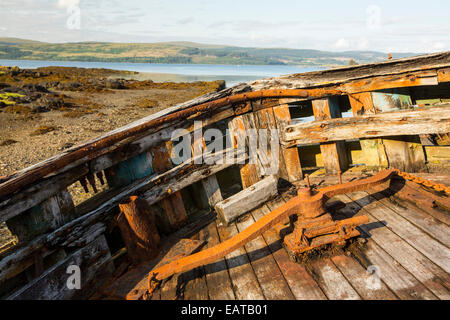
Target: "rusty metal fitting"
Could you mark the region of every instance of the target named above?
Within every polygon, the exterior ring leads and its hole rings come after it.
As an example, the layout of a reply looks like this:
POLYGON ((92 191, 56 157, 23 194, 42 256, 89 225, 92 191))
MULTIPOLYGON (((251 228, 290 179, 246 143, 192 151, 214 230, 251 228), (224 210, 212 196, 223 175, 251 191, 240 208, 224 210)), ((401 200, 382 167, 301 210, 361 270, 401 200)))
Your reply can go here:
POLYGON ((342 178, 342 171, 340 170, 337 171, 338 176, 338 180, 339 184, 342 184, 343 183, 342 178))
POLYGON ((306 184, 308 188, 311 188, 311 186, 309 178, 309 174, 305 174, 305 178, 306 184))

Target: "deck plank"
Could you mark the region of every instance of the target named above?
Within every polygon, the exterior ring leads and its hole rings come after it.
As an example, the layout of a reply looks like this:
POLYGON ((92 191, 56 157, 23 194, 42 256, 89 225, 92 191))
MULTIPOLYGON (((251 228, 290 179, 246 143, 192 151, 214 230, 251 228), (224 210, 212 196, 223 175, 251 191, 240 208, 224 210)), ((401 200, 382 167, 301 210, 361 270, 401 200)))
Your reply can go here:
MULTIPOLYGON (((249 259, 245 250, 242 246, 226 256, 226 260, 236 299, 241 300, 264 300, 265 298, 252 267, 249 262, 249 259)), ((220 225, 219 224, 217 229, 219 234, 220 240, 222 242, 230 238, 238 233, 236 225, 234 223, 228 226, 220 225)))
POLYGON ((367 268, 374 266, 378 269, 377 272, 381 280, 402 300, 415 300, 419 299, 426 300, 434 300, 439 299, 418 280, 377 244, 370 238, 367 243, 367 249, 357 252, 357 258, 364 267, 367 268))
MULTIPOLYGON (((293 262, 289 257, 287 252, 282 246, 281 240, 282 241, 274 229, 271 229, 263 234, 263 236, 271 252, 290 288, 293 294, 297 300, 325 300, 326 297, 318 285, 308 272, 305 267, 301 264, 293 262)), ((266 214, 283 204, 284 200, 277 200, 269 203, 260 210, 251 212, 256 221, 266 214)))
POLYGON ((391 207, 396 206, 392 203, 389 207, 378 201, 372 196, 365 191, 357 192, 349 193, 348 196, 354 201, 362 207, 364 207, 376 218, 381 221, 385 221, 387 224, 386 226, 429 259, 448 273, 450 272, 450 250, 445 246, 428 235, 401 216, 394 211, 391 207))
POLYGON ((339 195, 334 198, 342 201, 348 205, 337 212, 347 218, 355 215, 366 214, 369 216, 369 223, 364 225, 360 226, 361 230, 406 269, 420 281, 438 297, 441 299, 450 299, 450 295, 446 287, 449 287, 449 279, 446 273, 418 251, 389 229, 385 227, 385 223, 377 219, 371 215, 369 210, 363 208, 346 195, 339 195))
POLYGON ((307 267, 310 271, 316 278, 316 280, 319 284, 326 295, 330 300, 360 300, 361 298, 359 295, 347 280, 331 261, 329 258, 324 258, 308 262, 307 267))
POLYGON ((450 248, 450 227, 444 223, 420 210, 406 203, 407 208, 402 207, 398 205, 393 205, 392 202, 377 193, 371 195, 377 199, 380 203, 389 208, 432 237, 446 246, 450 248))
MULTIPOLYGON (((205 277, 204 266, 199 267, 191 270, 182 274, 180 279, 181 281, 180 285, 183 289, 184 297, 183 295, 184 300, 208 300, 208 289, 205 277)), ((208 231, 204 228, 194 237, 200 240, 206 240, 208 237, 208 231)))
MULTIPOLYGON (((234 300, 235 298, 230 277, 228 273, 227 265, 225 259, 221 259, 214 263, 210 264, 204 266, 206 277, 206 282, 208 287, 209 297, 212 300, 234 300)), ((212 247, 220 243, 219 237, 216 225, 216 220, 207 226, 208 233, 207 244, 208 248, 212 247)))
POLYGON ((360 263, 353 258, 343 255, 331 257, 332 261, 362 298, 366 300, 398 300, 394 293, 382 282, 380 277, 378 277, 378 273, 372 274, 362 267, 360 263))
POLYGON ((169 279, 164 282, 161 287, 161 300, 176 300, 177 298, 177 292, 178 278, 182 275, 178 274, 175 274, 169 279))
MULTIPOLYGON (((265 296, 269 300, 293 300, 295 299, 278 266, 274 259, 270 250, 268 247, 266 242, 262 236, 259 236, 246 244, 245 249, 250 259, 251 264, 257 277, 265 296)), ((248 227, 252 225, 255 221, 252 215, 248 214, 245 218, 236 223, 237 229, 241 232, 248 227)), ((257 211, 261 209, 256 209, 252 211, 257 211)))

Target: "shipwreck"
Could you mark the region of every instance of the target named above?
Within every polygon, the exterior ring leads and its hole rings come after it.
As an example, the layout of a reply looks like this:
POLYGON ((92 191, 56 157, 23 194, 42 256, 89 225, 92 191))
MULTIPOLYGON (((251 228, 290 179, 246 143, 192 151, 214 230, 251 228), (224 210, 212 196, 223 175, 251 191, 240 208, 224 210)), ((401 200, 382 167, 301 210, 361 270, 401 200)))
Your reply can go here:
POLYGON ((215 92, 164 110, 65 151, 56 156, 0 180, 0 219, 18 239, 0 248, 0 297, 7 299, 134 299, 450 299, 450 269, 450 52, 440 53, 254 81, 215 92), (79 183, 92 197, 76 205, 67 188, 79 183), (188 148, 180 148, 181 141, 189 141, 188 148), (107 187, 98 193, 99 184, 107 187))

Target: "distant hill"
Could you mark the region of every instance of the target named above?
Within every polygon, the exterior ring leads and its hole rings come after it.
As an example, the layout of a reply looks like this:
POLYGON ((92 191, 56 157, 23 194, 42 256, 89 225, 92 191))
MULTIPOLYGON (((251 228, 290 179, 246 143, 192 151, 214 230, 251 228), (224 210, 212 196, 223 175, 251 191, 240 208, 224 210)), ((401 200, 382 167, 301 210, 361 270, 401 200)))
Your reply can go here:
MULTIPOLYGON (((14 38, 0 38, 0 59, 22 59, 72 61, 126 62, 157 63, 206 64, 269 65, 292 65, 329 67, 372 62, 386 60, 388 54, 374 51, 360 51, 334 52, 304 49, 268 48, 241 47, 203 44, 188 42, 144 43, 119 43, 97 42, 61 43, 50 43, 14 38)), ((395 58, 416 55, 415 53, 392 53, 395 58)))

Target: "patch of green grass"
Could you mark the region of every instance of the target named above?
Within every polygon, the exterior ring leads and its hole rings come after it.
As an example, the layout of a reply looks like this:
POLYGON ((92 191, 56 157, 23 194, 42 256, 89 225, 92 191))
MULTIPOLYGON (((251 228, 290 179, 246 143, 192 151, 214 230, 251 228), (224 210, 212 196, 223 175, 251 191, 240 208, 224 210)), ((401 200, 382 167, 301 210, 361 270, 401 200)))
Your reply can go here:
POLYGON ((8 92, 4 93, 0 93, 0 98, 10 98, 8 97, 15 98, 24 97, 24 95, 16 93, 11 93, 8 92))
POLYGON ((7 93, 0 93, 0 102, 6 105, 14 105, 17 103, 14 101, 9 99, 11 98, 15 98, 24 97, 24 95, 19 94, 15 93, 11 93, 5 92, 7 93))
POLYGON ((0 102, 6 105, 14 105, 15 103, 16 102, 5 99, 0 99, 0 102))

